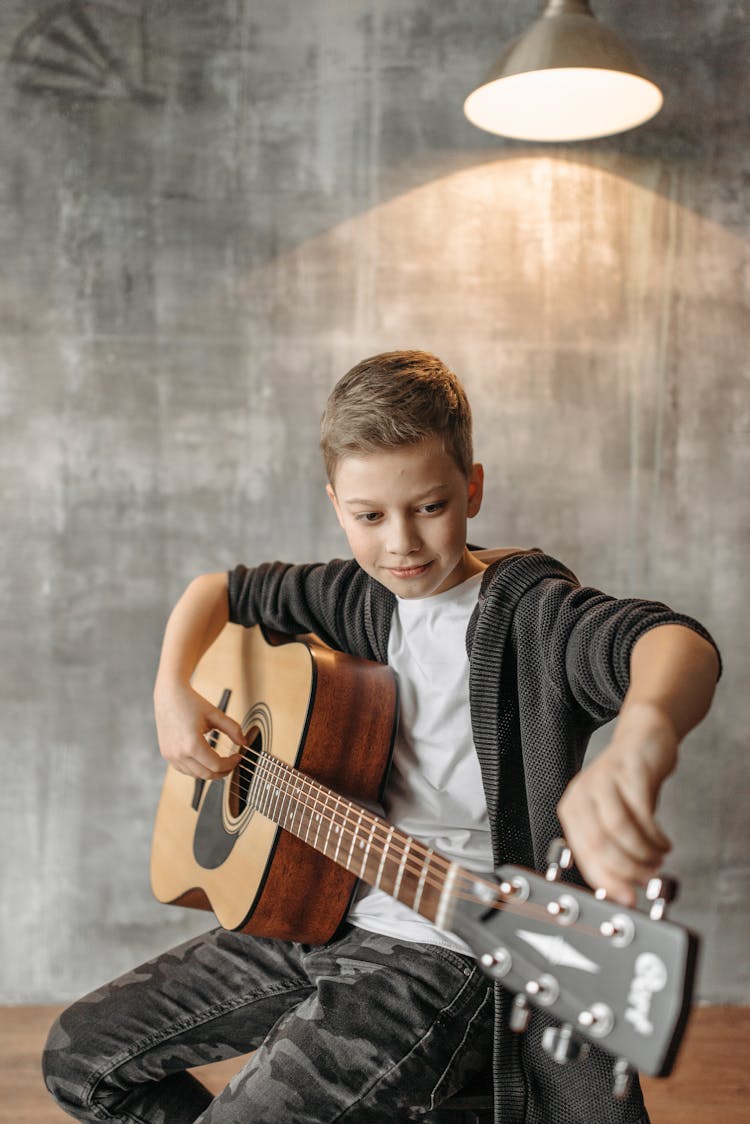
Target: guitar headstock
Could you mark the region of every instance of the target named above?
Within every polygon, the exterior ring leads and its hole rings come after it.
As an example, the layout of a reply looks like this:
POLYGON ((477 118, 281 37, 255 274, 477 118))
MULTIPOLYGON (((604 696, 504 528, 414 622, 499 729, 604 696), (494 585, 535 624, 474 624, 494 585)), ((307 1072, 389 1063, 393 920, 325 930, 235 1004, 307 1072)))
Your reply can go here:
POLYGON ((478 880, 471 895, 463 895, 450 927, 472 947, 486 973, 516 994, 511 1022, 512 1029, 525 1030, 530 1005, 546 1011, 563 1025, 547 1031, 543 1044, 560 1063, 574 1058, 588 1040, 616 1057, 615 1092, 624 1092, 629 1066, 656 1077, 670 1073, 688 1016, 698 943, 695 934, 662 918, 675 885, 670 879, 654 879, 648 890, 652 902, 651 915, 610 902, 571 883, 556 881, 565 864, 565 857, 551 865, 547 878, 521 867, 505 866, 495 872, 499 882, 494 890, 484 879, 478 880))

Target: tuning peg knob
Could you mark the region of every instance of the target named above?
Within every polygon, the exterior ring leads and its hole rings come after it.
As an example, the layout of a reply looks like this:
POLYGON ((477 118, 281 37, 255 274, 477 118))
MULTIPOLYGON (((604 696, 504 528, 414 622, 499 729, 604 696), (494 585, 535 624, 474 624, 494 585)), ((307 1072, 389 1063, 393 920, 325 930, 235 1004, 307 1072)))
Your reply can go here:
POLYGON ((616 1059, 613 1069, 613 1081, 612 1094, 615 1099, 622 1100, 627 1096, 632 1084, 633 1071, 626 1059, 621 1057, 616 1059))
POLYGON ((667 875, 660 875, 649 880, 646 890, 646 898, 651 904, 649 915, 652 920, 659 920, 665 918, 668 905, 677 897, 679 886, 677 879, 667 875))
POLYGON ((512 1032, 519 1033, 524 1033, 528 1027, 530 1016, 530 1011, 527 999, 525 995, 519 993, 515 997, 513 1002, 509 1019, 509 1025, 512 1032))
POLYGON ((572 1025, 566 1023, 558 1027, 549 1027, 545 1029, 542 1038, 542 1046, 558 1064, 564 1064, 568 1062, 583 1059, 587 1054, 589 1049, 588 1044, 582 1041, 576 1034, 572 1025))
POLYGON ((595 1002, 587 1009, 582 1010, 579 1014, 577 1019, 578 1025, 590 1035, 600 1038, 606 1037, 613 1030, 615 1023, 614 1014, 609 1006, 601 1002, 595 1002))
POLYGON ((546 879, 553 882, 558 881, 563 871, 570 869, 573 864, 572 852, 563 838, 554 838, 550 844, 546 854, 547 868, 545 875, 546 879))
POLYGON ((635 937, 635 925, 631 916, 624 913, 616 913, 610 918, 603 921, 599 926, 599 930, 602 935, 610 939, 615 946, 621 948, 627 947, 635 937))
POLYGON ((486 952, 480 956, 480 964, 488 974, 498 979, 504 977, 510 970, 512 966, 512 956, 506 948, 499 946, 490 952, 486 952))

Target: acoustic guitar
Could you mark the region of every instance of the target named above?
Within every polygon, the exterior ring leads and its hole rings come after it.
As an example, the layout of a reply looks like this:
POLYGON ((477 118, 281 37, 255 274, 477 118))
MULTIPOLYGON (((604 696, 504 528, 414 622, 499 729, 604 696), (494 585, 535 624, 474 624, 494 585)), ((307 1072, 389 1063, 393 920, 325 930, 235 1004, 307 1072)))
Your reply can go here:
MULTIPOLYGON (((155 822, 151 860, 152 889, 159 901, 213 911, 222 927, 313 944, 328 941, 343 920, 358 880, 378 887, 470 945, 485 971, 515 994, 510 1026, 525 1030, 531 1004, 563 1023, 545 1030, 544 1045, 561 1063, 585 1052, 589 1041, 615 1055, 615 1093, 624 1094, 631 1067, 658 1077, 670 1073, 688 1018, 697 949, 696 935, 663 918, 675 885, 668 878, 655 879, 649 887, 650 913, 615 905, 561 878, 572 860, 563 840, 554 846, 545 876, 512 864, 498 868, 494 877, 477 876, 395 827, 373 811, 382 796, 397 723, 397 687, 389 667, 332 651, 313 638, 290 638, 228 624, 201 660, 192 679, 195 690, 215 702, 241 725, 247 745, 236 768, 219 781, 195 780, 168 767, 155 822)), ((235 753, 227 737, 214 732, 209 739, 219 753, 235 753)))

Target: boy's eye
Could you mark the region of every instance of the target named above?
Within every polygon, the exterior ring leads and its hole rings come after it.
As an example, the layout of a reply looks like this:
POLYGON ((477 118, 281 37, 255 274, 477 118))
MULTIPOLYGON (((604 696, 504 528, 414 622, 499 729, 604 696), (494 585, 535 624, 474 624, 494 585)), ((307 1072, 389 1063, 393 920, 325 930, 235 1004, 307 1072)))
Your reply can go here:
POLYGON ((446 501, 439 501, 423 505, 421 510, 428 514, 434 514, 443 509, 446 505, 446 501))
POLYGON ((363 512, 361 513, 357 513, 354 517, 356 521, 368 523, 375 523, 380 517, 380 512, 363 512))

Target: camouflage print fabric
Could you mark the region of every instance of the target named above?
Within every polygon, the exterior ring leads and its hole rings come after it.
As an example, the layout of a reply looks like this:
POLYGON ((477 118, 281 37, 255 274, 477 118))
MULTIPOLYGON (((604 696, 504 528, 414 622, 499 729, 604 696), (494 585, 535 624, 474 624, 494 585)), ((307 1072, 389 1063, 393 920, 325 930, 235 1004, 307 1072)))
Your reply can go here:
POLYGON ((219 929, 184 944, 90 994, 64 1011, 51 1029, 43 1059, 46 1084, 62 1109, 78 1120, 153 1124, 324 1124, 335 1121, 369 1124, 417 1119, 487 1066, 492 1044, 493 1002, 491 987, 472 959, 446 949, 401 941, 346 926, 329 945, 314 947, 254 937, 219 929), (187 1068, 253 1051, 253 1057, 215 1100, 187 1068))

